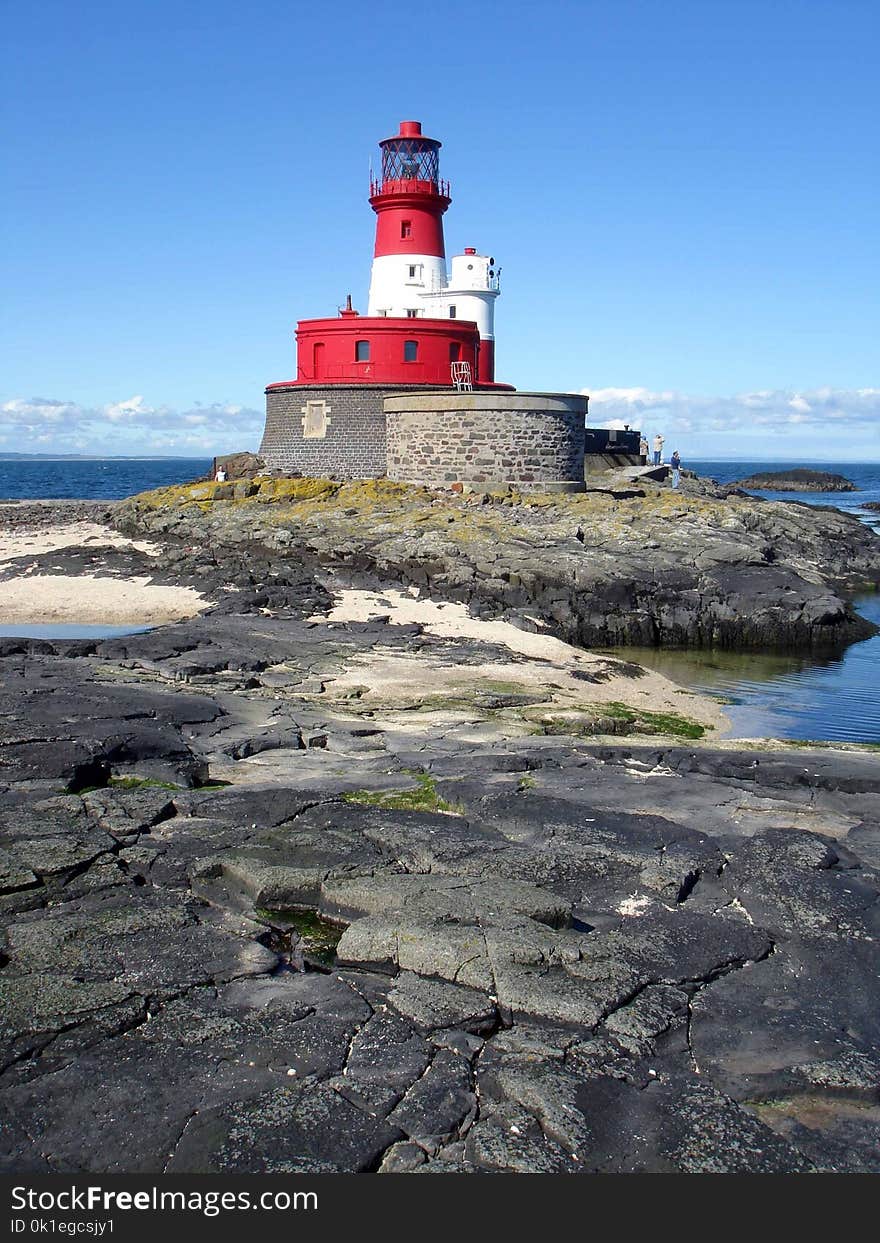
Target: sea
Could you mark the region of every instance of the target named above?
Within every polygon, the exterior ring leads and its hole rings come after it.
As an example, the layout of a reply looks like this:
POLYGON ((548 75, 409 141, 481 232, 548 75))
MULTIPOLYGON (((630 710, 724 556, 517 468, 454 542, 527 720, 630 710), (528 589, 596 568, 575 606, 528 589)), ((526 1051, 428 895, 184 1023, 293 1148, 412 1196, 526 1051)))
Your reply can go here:
MULTIPOLYGON (((880 744, 880 633, 833 656, 813 657, 777 654, 762 655, 707 651, 628 648, 615 651, 662 673, 684 687, 721 698, 730 724, 726 732, 731 738, 772 738, 880 744)), ((109 459, 53 459, 0 461, 0 500, 53 499, 118 499, 146 490, 205 477, 210 459, 109 459)), ((880 501, 880 462, 739 461, 691 459, 683 466, 725 484, 758 473, 806 466, 843 475, 859 489, 851 493, 757 493, 771 500, 783 500, 841 509, 880 531, 880 511, 863 510, 864 501, 880 501)), ((860 613, 880 626, 880 595, 873 593, 857 597, 853 603, 860 613)), ((50 628, 27 628, 28 633, 49 633, 50 628)))
POLYGON ((168 458, 97 458, 53 459, 35 459, 0 460, 0 500, 47 499, 77 499, 116 500, 150 489, 177 484, 204 477, 212 467, 212 459, 168 458))

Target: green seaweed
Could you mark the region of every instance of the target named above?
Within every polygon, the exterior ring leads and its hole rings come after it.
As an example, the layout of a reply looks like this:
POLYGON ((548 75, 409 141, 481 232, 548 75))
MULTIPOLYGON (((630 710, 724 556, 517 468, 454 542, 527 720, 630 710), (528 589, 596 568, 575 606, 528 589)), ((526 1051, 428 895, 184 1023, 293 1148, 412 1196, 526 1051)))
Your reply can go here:
POLYGON ((576 717, 560 717, 540 722, 537 733, 549 735, 562 735, 566 734, 589 736, 605 732, 633 734, 663 735, 693 739, 704 738, 707 726, 673 712, 654 712, 629 706, 619 701, 594 705, 594 715, 576 717), (612 729, 605 728, 610 724, 612 729))
POLYGON ((276 948, 282 950, 293 950, 304 958, 312 960, 323 966, 332 967, 335 963, 338 943, 345 927, 334 924, 323 918, 313 909, 288 908, 284 909, 256 908, 254 913, 258 919, 270 925, 279 932, 276 948))
POLYGON ((151 788, 179 791, 185 788, 178 784, 150 778, 139 778, 134 776, 118 777, 109 777, 106 788, 112 788, 128 790, 151 788))
POLYGON ((427 812, 449 812, 461 815, 461 808, 448 802, 438 794, 435 780, 425 773, 417 773, 413 776, 417 784, 415 788, 387 791, 375 791, 361 790, 348 792, 343 795, 344 800, 355 804, 378 807, 389 810, 405 810, 427 812))
POLYGON ((868 742, 854 742, 826 740, 794 739, 780 739, 779 742, 786 746, 803 749, 842 750, 854 750, 870 752, 880 752, 880 743, 868 742))

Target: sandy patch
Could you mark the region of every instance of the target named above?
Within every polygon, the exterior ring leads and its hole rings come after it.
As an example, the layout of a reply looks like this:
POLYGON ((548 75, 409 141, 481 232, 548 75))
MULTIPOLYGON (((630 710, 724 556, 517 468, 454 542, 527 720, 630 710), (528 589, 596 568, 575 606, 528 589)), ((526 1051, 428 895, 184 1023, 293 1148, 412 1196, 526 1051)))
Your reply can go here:
POLYGON ((623 662, 585 651, 547 634, 525 632, 502 620, 485 621, 471 616, 465 603, 425 600, 406 592, 387 590, 380 593, 351 589, 337 591, 334 606, 327 614, 309 620, 330 622, 363 621, 387 615, 394 624, 420 623, 426 632, 451 640, 460 639, 501 646, 522 659, 465 666, 445 663, 442 657, 424 650, 411 658, 377 648, 368 655, 355 657, 345 672, 332 681, 332 694, 342 697, 361 686, 360 703, 367 707, 374 701, 404 705, 437 697, 522 690, 547 696, 545 702, 555 716, 574 714, 587 705, 618 703, 655 713, 673 712, 717 731, 727 721, 715 700, 689 692, 659 674, 646 670, 636 678, 627 673, 623 662), (585 680, 591 675, 600 675, 601 681, 585 680))
POLYGON ((472 617, 464 603, 452 602, 437 602, 402 591, 384 590, 380 593, 354 589, 344 589, 334 592, 336 602, 332 610, 309 620, 348 621, 366 621, 378 616, 390 615, 393 624, 419 623, 430 633, 447 638, 462 638, 503 645, 522 655, 543 660, 597 662, 601 659, 550 636, 523 631, 511 624, 500 620, 487 621, 472 617))
MULTIPOLYGON (((21 576, 0 583, 0 624, 74 624, 115 626, 134 625, 157 625, 192 617, 204 607, 204 596, 192 588, 155 585, 148 575, 124 578, 89 575, 44 575, 30 572, 25 561, 21 576)), ((19 559, 83 547, 99 552, 102 548, 132 550, 151 556, 158 555, 159 547, 151 542, 131 540, 100 524, 89 521, 78 521, 31 531, 0 532, 0 565, 19 559)))
POLYGON ((134 549, 152 557, 158 554, 158 546, 147 541, 137 541, 129 539, 97 523, 83 521, 32 531, 0 532, 0 563, 27 556, 36 556, 66 548, 83 546, 93 548, 108 547, 116 549, 134 549))
POLYGON ((156 625, 188 618, 199 612, 204 603, 202 594, 190 588, 154 585, 148 576, 125 579, 91 576, 33 575, 0 583, 0 623, 29 624, 80 623, 86 625, 156 625))

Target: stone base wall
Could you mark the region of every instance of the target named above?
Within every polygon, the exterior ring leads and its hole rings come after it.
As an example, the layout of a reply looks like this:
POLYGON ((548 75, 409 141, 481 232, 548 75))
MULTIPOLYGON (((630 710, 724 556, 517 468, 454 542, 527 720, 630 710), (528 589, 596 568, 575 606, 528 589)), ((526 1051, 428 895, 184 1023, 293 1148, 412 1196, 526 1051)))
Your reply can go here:
POLYGON ((437 485, 464 484, 513 484, 521 488, 583 491, 586 396, 571 394, 476 392, 466 393, 425 392, 388 396, 384 403, 387 433, 387 474, 391 480, 437 485))
POLYGON ((383 402, 388 393, 400 391, 379 386, 310 385, 287 385, 267 389, 267 419, 259 453, 271 469, 313 477, 344 479, 384 476, 386 472, 386 440, 383 402))

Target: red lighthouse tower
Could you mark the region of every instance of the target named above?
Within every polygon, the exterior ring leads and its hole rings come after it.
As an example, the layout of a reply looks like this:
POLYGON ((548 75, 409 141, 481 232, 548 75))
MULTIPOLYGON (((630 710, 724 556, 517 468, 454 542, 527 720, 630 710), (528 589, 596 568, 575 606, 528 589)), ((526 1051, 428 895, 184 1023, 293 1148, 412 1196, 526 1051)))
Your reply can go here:
POLYGON ((451 203, 447 183, 439 180, 439 141, 422 136, 420 122, 402 121, 398 135, 382 141, 382 173, 378 181, 371 178, 370 202, 377 216, 375 257, 380 258, 399 254, 426 255, 445 261, 442 215, 451 203))
POLYGON ((494 381, 494 303, 500 292, 499 274, 493 257, 478 255, 474 247, 453 258, 451 278, 447 273, 442 218, 451 202, 448 184, 439 177, 439 141, 423 135, 419 121, 403 121, 396 135, 381 141, 381 176, 371 179, 369 201, 376 214, 376 236, 367 315, 362 316, 349 305, 334 319, 301 320, 297 326, 297 373, 294 385, 380 385, 384 388, 422 386, 433 388, 505 388, 494 381))

